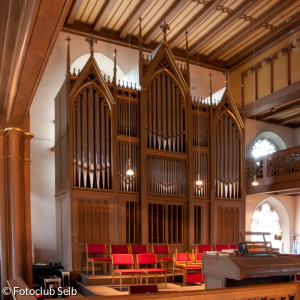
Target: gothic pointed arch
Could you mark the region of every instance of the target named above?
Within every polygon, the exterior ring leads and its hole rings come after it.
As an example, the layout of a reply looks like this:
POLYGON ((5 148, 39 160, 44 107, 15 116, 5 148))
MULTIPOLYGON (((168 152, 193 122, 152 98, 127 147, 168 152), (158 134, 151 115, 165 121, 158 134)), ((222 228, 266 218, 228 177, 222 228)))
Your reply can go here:
POLYGON ((147 148, 166 151, 182 152, 183 154, 186 150, 186 127, 187 129, 186 114, 187 104, 189 89, 181 71, 177 66, 170 50, 164 42, 163 42, 157 50, 154 57, 144 69, 141 85, 145 90, 147 117, 146 123, 147 141, 147 148))
POLYGON ((107 84, 101 73, 93 56, 91 56, 79 76, 71 81, 70 99, 71 103, 71 113, 73 125, 72 139, 73 159, 73 186, 86 188, 111 189, 112 185, 112 172, 111 163, 112 159, 111 140, 112 107, 115 105, 115 101, 107 84))

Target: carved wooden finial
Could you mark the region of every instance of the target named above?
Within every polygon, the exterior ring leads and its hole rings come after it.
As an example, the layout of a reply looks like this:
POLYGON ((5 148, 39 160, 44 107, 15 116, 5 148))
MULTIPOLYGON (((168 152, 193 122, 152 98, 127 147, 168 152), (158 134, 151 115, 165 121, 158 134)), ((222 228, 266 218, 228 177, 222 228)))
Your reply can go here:
POLYGON ((229 79, 230 72, 224 72, 223 74, 225 77, 225 81, 226 89, 228 89, 229 79))
POLYGON ((212 77, 213 75, 210 71, 209 76, 209 81, 210 87, 209 91, 210 97, 210 104, 212 104, 212 77))
POLYGON ((164 19, 164 24, 159 27, 163 30, 162 31, 164 36, 164 41, 166 42, 167 29, 168 30, 170 30, 170 28, 168 24, 167 24, 165 20, 164 19))
POLYGON ((66 65, 67 70, 66 71, 66 75, 69 77, 71 73, 70 67, 71 69, 70 62, 70 44, 71 38, 69 36, 66 38, 67 44, 68 42, 67 49, 67 67, 66 65))
POLYGON ((90 53, 92 57, 94 54, 94 44, 97 43, 97 40, 92 37, 88 37, 90 38, 86 38, 86 40, 90 45, 90 53))
POLYGON ((113 57, 114 55, 114 65, 113 74, 114 72, 113 81, 114 85, 116 85, 116 81, 117 69, 116 59, 117 55, 117 49, 114 49, 113 52, 114 52, 113 57))

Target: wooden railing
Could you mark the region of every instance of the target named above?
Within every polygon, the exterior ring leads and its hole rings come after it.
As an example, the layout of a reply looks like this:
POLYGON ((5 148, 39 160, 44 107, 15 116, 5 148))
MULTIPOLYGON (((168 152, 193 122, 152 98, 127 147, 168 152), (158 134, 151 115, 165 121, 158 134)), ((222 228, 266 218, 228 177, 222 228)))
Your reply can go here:
POLYGON ((246 172, 247 194, 285 190, 291 190, 299 188, 300 172, 300 146, 296 146, 288 149, 282 150, 255 160, 251 159, 246 160, 246 172), (257 186, 252 186, 252 182, 255 174, 259 185, 257 186))
POLYGON ((160 299, 169 299, 192 300, 255 300, 300 300, 300 283, 282 283, 280 284, 258 285, 254 286, 231 288, 208 290, 189 291, 183 292, 180 291, 176 292, 159 292, 155 294, 130 295, 124 296, 111 296, 105 297, 96 296, 85 298, 76 298, 76 300, 124 300, 128 299, 133 300, 145 299, 149 300, 160 299))

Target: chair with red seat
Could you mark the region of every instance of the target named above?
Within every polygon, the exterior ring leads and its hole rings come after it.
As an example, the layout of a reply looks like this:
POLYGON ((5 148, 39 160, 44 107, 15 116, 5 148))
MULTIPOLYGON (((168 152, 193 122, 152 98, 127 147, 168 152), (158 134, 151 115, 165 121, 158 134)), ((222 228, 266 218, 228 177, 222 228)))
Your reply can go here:
POLYGON ((201 244, 197 245, 197 247, 198 253, 206 253, 208 251, 212 251, 212 249, 211 245, 207 244, 201 244))
POLYGON ((193 253, 193 261, 196 263, 202 263, 202 257, 203 253, 200 253, 197 252, 193 253))
POLYGON ((146 254, 148 253, 148 249, 146 245, 132 245, 134 244, 130 245, 131 254, 146 254))
POLYGON ((203 282, 202 269, 202 263, 200 262, 194 262, 193 258, 191 254, 187 252, 185 253, 177 253, 177 250, 175 251, 173 262, 173 280, 174 282, 174 277, 176 270, 178 273, 182 273, 183 277, 183 286, 187 283, 201 283, 203 282))
POLYGON ((167 245, 154 245, 152 246, 153 250, 153 253, 156 254, 157 260, 160 264, 161 268, 164 269, 164 263, 168 264, 167 265, 167 272, 168 270, 168 265, 169 263, 173 263, 173 257, 170 257, 169 254, 169 246, 167 245), (163 255, 168 255, 166 256, 161 256, 163 255))
POLYGON ((230 249, 234 250, 238 250, 238 248, 237 244, 230 244, 229 247, 230 245, 230 249))
POLYGON ((131 254, 133 254, 134 258, 135 263, 136 261, 136 255, 139 254, 146 254, 148 253, 148 249, 146 245, 130 245, 130 250, 131 254))
POLYGON ((129 254, 129 249, 128 245, 116 245, 112 244, 111 246, 110 244, 110 251, 111 249, 110 253, 113 254, 129 254))
POLYGON ((104 273, 106 273, 107 269, 106 265, 111 263, 111 259, 107 257, 105 257, 106 253, 106 246, 103 244, 87 244, 86 247, 86 251, 87 271, 88 274, 88 264, 91 263, 92 263, 92 273, 94 276, 94 265, 97 264, 103 264, 104 266, 104 273), (92 254, 94 256, 89 256, 92 254), (101 256, 101 257, 99 256, 100 254, 101 256))
POLYGON ((142 271, 134 268, 134 262, 132 254, 113 254, 112 257, 112 286, 114 286, 114 275, 118 273, 120 280, 120 290, 122 290, 122 279, 123 275, 131 275, 132 281, 132 285, 133 283, 134 274, 138 280, 138 274, 140 277, 140 281, 142 284, 142 271), (126 265, 131 267, 127 269, 119 269, 118 266, 126 266, 126 265), (116 265, 117 269, 114 269, 116 265))
POLYGON ((137 254, 137 261, 138 269, 140 270, 144 273, 146 274, 146 286, 148 283, 148 275, 150 274, 154 274, 155 280, 155 285, 156 283, 156 274, 164 274, 165 276, 165 287, 167 287, 167 271, 163 269, 159 268, 157 268, 157 259, 155 254, 137 254), (147 265, 147 268, 142 268, 140 269, 140 265, 147 265), (149 265, 154 265, 154 267, 149 268, 149 265))
POLYGON ((219 251, 226 250, 230 249, 228 244, 216 244, 215 247, 216 251, 219 251))

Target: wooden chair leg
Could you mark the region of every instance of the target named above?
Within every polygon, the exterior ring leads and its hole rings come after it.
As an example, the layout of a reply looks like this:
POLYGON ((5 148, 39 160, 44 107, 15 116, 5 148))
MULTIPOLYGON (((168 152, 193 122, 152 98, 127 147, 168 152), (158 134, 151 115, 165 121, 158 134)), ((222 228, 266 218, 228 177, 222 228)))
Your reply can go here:
POLYGON ((94 261, 92 261, 92 274, 94 277, 94 261))
POLYGON ((167 288, 167 273, 165 273, 165 288, 167 288))
POLYGON ((122 274, 120 274, 120 292, 122 289, 122 274))
POLYGON ((88 259, 87 261, 87 275, 88 273, 88 259))
POLYGON ((154 276, 155 280, 155 285, 156 283, 156 273, 154 276))
POLYGON ((148 286, 148 273, 146 273, 146 283, 148 286))
POLYGON ((114 274, 112 272, 112 286, 114 286, 114 274))
POLYGON ((107 271, 107 265, 108 264, 104 263, 104 272, 106 275, 107 271))

